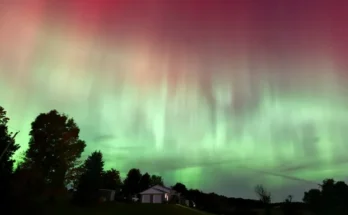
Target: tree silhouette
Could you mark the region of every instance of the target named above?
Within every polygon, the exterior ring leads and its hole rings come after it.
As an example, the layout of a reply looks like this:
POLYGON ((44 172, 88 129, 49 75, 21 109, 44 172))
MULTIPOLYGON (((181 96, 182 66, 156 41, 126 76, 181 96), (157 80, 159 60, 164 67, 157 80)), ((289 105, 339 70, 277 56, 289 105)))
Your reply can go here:
POLYGON ((118 189, 122 186, 122 182, 120 176, 120 172, 114 169, 112 169, 103 173, 102 177, 103 181, 102 186, 103 189, 110 189, 114 190, 118 189))
POLYGON ((270 204, 271 202, 271 193, 266 190, 263 186, 264 185, 257 185, 255 188, 255 192, 259 198, 261 202, 265 203, 266 204, 270 204))
POLYGON ((29 145, 23 165, 23 168, 34 169, 41 172, 42 177, 45 179, 45 184, 51 187, 61 189, 59 188, 64 188, 67 181, 66 178, 68 172, 75 167, 76 162, 80 157, 86 145, 79 137, 80 130, 72 118, 69 118, 65 115, 58 113, 55 109, 47 113, 43 113, 38 116, 31 125, 29 145))
POLYGON ((304 193, 303 202, 304 202, 309 205, 310 208, 313 212, 318 213, 320 210, 322 199, 321 195, 321 191, 318 189, 312 189, 307 192, 304 193))
POLYGON ((164 185, 163 180, 161 176, 153 175, 151 177, 151 181, 150 186, 160 185, 162 186, 164 185))
POLYGON ((271 202, 271 193, 266 190, 263 186, 264 185, 257 185, 255 188, 255 192, 259 198, 260 201, 264 204, 265 210, 265 214, 267 215, 271 214, 271 210, 270 206, 271 202))
POLYGON ((78 185, 78 182, 80 178, 84 171, 84 161, 80 160, 76 160, 74 163, 73 167, 68 170, 65 177, 65 182, 67 185, 71 185, 74 189, 76 189, 78 185))
POLYGON ((143 191, 147 189, 151 186, 151 176, 146 172, 147 173, 143 174, 140 180, 139 185, 140 191, 143 191))
POLYGON ((0 180, 13 174, 13 166, 15 161, 12 157, 14 154, 20 147, 19 145, 15 143, 14 135, 10 132, 8 130, 8 126, 7 126, 9 119, 6 115, 7 113, 4 108, 0 106, 0 176, 1 176, 0 180))
POLYGON ((339 212, 340 210, 342 214, 348 214, 348 186, 345 182, 341 181, 339 181, 335 183, 334 187, 335 197, 336 208, 339 212))
POLYGON ((348 214, 348 204, 347 206, 348 199, 348 186, 345 182, 341 181, 336 182, 332 179, 325 179, 318 189, 312 189, 304 193, 303 201, 309 205, 311 210, 315 213, 319 215, 324 215, 335 214, 339 215, 348 214))
POLYGON ((172 189, 173 189, 178 192, 185 196, 187 195, 188 191, 185 185, 181 183, 177 182, 173 187, 172 185, 172 189))
POLYGON ((41 176, 41 172, 36 169, 31 169, 23 168, 22 165, 18 166, 14 174, 13 181, 13 194, 15 197, 15 201, 16 201, 20 200, 21 204, 19 209, 23 210, 24 212, 28 212, 27 209, 33 207, 40 196, 37 194, 39 194, 43 193, 44 189, 43 185, 44 183, 44 179, 42 175, 41 176))
POLYGON ((283 204, 282 205, 283 214, 286 215, 293 215, 295 211, 293 206, 292 199, 293 199, 292 195, 288 195, 286 199, 285 199, 283 204))
POLYGON ((140 192, 140 190, 139 183, 142 176, 142 175, 139 169, 134 168, 130 170, 129 171, 126 178, 125 179, 123 185, 123 193, 128 197, 129 197, 136 194, 140 192))
POLYGON ((9 119, 6 115, 6 112, 4 108, 0 106, 0 194, 1 192, 0 199, 0 208, 7 206, 11 197, 12 190, 11 189, 11 182, 13 178, 13 169, 14 161, 12 157, 17 150, 19 149, 19 145, 15 143, 15 141, 12 135, 8 130, 8 126, 7 126, 9 119))
POLYGON ((87 158, 84 164, 84 171, 79 180, 76 192, 74 198, 74 202, 78 204, 85 204, 96 203, 99 198, 99 189, 101 188, 103 180, 104 164, 102 153, 99 151, 95 151, 87 158))

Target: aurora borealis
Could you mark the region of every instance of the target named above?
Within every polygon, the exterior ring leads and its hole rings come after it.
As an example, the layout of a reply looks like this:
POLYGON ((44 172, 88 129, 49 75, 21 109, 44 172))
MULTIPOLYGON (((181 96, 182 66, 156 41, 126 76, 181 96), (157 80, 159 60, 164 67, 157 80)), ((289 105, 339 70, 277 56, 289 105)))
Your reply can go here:
POLYGON ((86 154, 98 149, 102 151, 108 168, 114 167, 124 174, 132 167, 162 175, 169 186, 179 181, 190 187, 230 196, 254 198, 253 186, 260 183, 265 184, 273 193, 275 200, 281 200, 291 193, 297 201, 302 199, 304 191, 327 177, 343 180, 347 178, 348 166, 348 82, 348 2, 337 0, 294 0, 290 1, 272 0, 73 0, 66 1, 43 0, 0 0, 0 103, 8 112, 12 131, 21 130, 16 139, 24 151, 27 145, 30 124, 39 113, 55 109, 74 118, 80 127, 82 137, 87 143, 86 154))

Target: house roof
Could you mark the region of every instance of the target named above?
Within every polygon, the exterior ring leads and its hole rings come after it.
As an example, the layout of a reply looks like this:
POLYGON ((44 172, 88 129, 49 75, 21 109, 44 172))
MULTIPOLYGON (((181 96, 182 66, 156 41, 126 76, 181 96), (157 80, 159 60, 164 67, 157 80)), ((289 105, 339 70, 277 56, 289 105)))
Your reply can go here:
POLYGON ((153 188, 166 191, 170 191, 173 189, 160 185, 156 185, 151 188, 153 188))
POLYGON ((162 193, 165 193, 173 191, 172 189, 164 186, 159 185, 155 185, 155 186, 149 188, 139 193, 141 194, 150 193, 150 190, 155 191, 162 193))
POLYGON ((139 193, 140 195, 149 194, 162 194, 166 193, 165 191, 158 189, 154 188, 150 188, 148 189, 143 191, 139 193))
POLYGON ((162 187, 169 190, 174 190, 172 188, 161 185, 156 185, 162 187))
POLYGON ((153 189, 160 192, 165 193, 165 191, 160 189, 155 188, 151 188, 153 189))

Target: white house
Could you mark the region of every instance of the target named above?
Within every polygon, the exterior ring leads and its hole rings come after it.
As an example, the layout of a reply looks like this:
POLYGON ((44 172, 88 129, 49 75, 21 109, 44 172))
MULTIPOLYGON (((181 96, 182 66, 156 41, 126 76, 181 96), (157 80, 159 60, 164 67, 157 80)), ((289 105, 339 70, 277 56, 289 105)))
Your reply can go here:
POLYGON ((170 201, 175 196, 179 198, 181 194, 172 189, 164 186, 158 185, 156 185, 140 193, 140 202, 143 203, 162 203, 170 201))

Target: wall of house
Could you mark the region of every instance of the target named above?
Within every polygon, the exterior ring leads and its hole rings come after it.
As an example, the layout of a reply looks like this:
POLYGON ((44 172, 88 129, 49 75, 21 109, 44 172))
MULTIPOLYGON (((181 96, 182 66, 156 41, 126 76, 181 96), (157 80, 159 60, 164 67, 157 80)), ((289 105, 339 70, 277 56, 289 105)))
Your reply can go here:
POLYGON ((163 201, 163 195, 161 194, 154 194, 153 197, 153 203, 162 203, 163 201))
POLYGON ((163 194, 145 194, 141 195, 141 203, 150 203, 159 204, 164 202, 164 198, 163 194))
POLYGON ((151 195, 149 194, 144 194, 146 195, 142 195, 141 198, 141 202, 144 203, 151 203, 151 195))
POLYGON ((140 193, 141 197, 141 202, 144 203, 163 203, 170 200, 171 199, 173 195, 177 195, 176 191, 157 185, 154 186, 140 193), (165 195, 167 195, 167 199, 166 200, 165 195))

